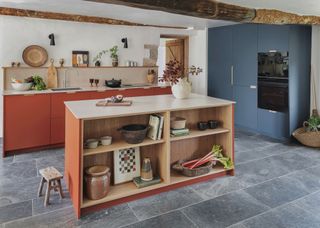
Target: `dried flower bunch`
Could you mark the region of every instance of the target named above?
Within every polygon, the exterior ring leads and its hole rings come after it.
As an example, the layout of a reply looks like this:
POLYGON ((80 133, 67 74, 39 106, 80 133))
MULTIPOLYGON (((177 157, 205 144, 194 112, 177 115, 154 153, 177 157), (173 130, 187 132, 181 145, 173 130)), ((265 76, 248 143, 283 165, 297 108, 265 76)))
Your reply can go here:
POLYGON ((162 78, 159 79, 160 82, 169 82, 172 84, 176 84, 178 83, 180 78, 184 78, 183 71, 183 69, 179 61, 175 60, 171 60, 166 64, 166 68, 164 71, 162 78))

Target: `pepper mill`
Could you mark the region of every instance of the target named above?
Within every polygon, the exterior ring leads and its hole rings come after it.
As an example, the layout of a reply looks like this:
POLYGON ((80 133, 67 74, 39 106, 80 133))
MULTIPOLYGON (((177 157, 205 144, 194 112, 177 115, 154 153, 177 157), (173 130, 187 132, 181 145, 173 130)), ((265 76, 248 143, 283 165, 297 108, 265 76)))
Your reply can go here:
POLYGON ((149 181, 153 180, 153 172, 152 170, 150 158, 144 158, 143 161, 141 169, 141 179, 144 181, 149 181))

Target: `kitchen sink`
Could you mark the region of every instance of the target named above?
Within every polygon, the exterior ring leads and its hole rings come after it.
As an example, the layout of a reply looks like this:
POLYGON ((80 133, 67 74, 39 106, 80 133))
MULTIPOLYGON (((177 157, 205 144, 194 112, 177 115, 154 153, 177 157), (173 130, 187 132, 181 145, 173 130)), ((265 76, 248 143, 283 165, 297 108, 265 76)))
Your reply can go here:
POLYGON ((54 88, 50 90, 55 91, 71 91, 76 90, 80 90, 83 88, 77 87, 69 87, 67 88, 54 88))

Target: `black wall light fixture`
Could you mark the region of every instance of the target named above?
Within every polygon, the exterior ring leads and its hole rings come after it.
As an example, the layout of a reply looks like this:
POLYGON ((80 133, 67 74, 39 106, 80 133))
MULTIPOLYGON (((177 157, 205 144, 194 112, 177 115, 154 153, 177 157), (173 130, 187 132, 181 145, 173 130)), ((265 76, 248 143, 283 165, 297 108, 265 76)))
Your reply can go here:
POLYGON ((122 38, 121 42, 122 41, 123 44, 124 42, 124 48, 128 48, 128 39, 126 38, 122 38))
POLYGON ((55 38, 53 32, 52 34, 48 34, 50 35, 48 36, 50 40, 50 44, 51 46, 55 46, 55 38))

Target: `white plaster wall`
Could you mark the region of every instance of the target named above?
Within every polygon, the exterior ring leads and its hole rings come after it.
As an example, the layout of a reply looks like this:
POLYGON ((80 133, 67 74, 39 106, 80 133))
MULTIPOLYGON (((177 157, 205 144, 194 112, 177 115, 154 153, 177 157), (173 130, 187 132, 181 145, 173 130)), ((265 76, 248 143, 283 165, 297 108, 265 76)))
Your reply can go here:
POLYGON ((315 85, 316 101, 317 102, 314 101, 313 96, 313 82, 311 82, 311 109, 315 108, 315 102, 319 113, 320 111, 320 26, 313 26, 312 29, 312 51, 311 61, 312 73, 315 79, 314 81, 315 85))
MULTIPOLYGON (((0 66, 9 66, 12 61, 24 63, 21 56, 25 47, 34 44, 42 46, 46 49, 50 58, 54 58, 56 62, 61 58, 65 58, 65 66, 71 65, 71 54, 72 50, 89 50, 90 60, 102 49, 107 49, 115 45, 122 47, 121 38, 128 37, 129 48, 125 49, 121 48, 119 52, 120 65, 124 65, 126 60, 132 60, 137 62, 142 65, 144 53, 144 44, 152 44, 159 45, 160 39, 160 34, 173 35, 175 34, 190 35, 190 64, 199 65, 205 69, 207 61, 206 40, 207 31, 180 30, 142 27, 115 26, 73 22, 49 20, 4 16, 0 16, 0 66), (56 46, 50 46, 48 36, 51 32, 55 34, 56 46)), ((197 82, 194 82, 194 92, 202 93, 206 92, 206 76, 206 69, 197 82)), ((103 65, 111 65, 111 61, 108 55, 102 58, 103 65)), ((3 120, 3 103, 1 98, 0 105, 0 119, 3 120)), ((2 127, 3 121, 0 121, 0 137, 2 137, 2 127)), ((0 84, 0 88, 3 88, 2 83, 2 70, 0 74, 1 79, 0 84)))

